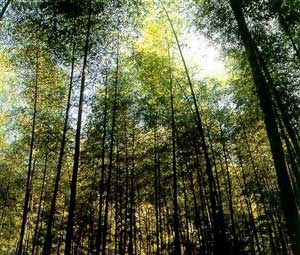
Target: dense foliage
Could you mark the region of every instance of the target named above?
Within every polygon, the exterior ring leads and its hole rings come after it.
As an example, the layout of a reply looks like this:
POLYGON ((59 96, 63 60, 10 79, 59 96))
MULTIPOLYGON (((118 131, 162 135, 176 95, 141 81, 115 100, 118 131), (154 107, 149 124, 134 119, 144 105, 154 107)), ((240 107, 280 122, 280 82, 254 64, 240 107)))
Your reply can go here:
POLYGON ((300 3, 295 0, 205 0, 186 1, 90 0, 45 0, 33 1, 3 0, 0 6, 0 254, 66 254, 141 254, 235 254, 300 254, 300 125, 299 93, 300 33, 300 3), (204 50, 217 52, 224 66, 222 74, 205 73, 205 65, 218 65, 206 58, 200 63, 192 45, 196 41, 204 50))

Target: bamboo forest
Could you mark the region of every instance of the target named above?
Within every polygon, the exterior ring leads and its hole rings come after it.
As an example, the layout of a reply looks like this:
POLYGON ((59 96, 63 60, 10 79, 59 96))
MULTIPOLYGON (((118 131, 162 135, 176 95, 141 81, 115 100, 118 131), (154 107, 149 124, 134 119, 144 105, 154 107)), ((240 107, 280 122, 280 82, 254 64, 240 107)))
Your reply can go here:
POLYGON ((300 255, 300 0, 0 0, 0 255, 231 255, 300 255))

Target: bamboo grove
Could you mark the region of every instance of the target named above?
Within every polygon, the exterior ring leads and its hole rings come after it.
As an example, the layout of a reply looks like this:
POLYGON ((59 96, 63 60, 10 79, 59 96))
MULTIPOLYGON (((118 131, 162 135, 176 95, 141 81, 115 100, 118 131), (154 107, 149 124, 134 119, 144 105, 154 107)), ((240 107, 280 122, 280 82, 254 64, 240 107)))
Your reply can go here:
POLYGON ((289 254, 300 255, 300 108, 300 72, 300 2, 295 0, 196 0, 192 1, 142 0, 1 0, 0 6, 0 254, 31 255, 88 254, 92 255, 197 254, 237 255, 242 254, 289 254), (196 41, 204 52, 214 46, 226 70, 219 76, 206 73, 208 64, 213 71, 217 66, 213 63, 194 61, 202 58, 189 49, 196 35, 202 40, 196 41))

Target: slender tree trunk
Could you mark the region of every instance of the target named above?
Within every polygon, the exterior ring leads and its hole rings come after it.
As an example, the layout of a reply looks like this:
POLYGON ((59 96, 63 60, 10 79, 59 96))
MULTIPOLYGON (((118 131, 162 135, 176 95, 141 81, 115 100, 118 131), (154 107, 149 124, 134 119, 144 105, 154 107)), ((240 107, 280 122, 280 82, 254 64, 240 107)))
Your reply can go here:
POLYGON ((210 199, 212 210, 215 244, 214 246, 216 254, 223 254, 225 253, 230 254, 229 246, 226 235, 225 225, 225 221, 224 216, 220 207, 217 202, 217 196, 216 191, 214 187, 214 177, 210 160, 202 123, 195 93, 194 92, 193 86, 188 70, 181 48, 179 41, 172 22, 170 18, 166 9, 164 8, 167 17, 173 32, 185 71, 189 86, 191 91, 194 107, 195 108, 196 122, 197 126, 200 136, 205 159, 208 178, 209 181, 210 199))
MULTIPOLYGON (((44 221, 42 221, 41 220, 40 225, 38 229, 37 235, 37 239, 39 242, 41 235, 41 234, 43 230, 44 221)), ((45 211, 45 206, 43 206, 40 217, 40 219, 44 219, 45 211)), ((35 253, 34 255, 41 254, 41 249, 37 249, 36 248, 35 253)), ((38 245, 41 246, 43 245, 38 245)), ((45 195, 45 192, 44 193, 45 195)))
POLYGON ((154 137, 154 179, 155 207, 155 213, 156 233, 156 254, 159 255, 160 255, 161 246, 160 243, 160 230, 159 213, 160 215, 159 208, 159 197, 158 178, 158 168, 157 149, 157 120, 155 120, 154 137))
POLYGON ((90 40, 91 24, 92 0, 89 0, 88 21, 87 20, 86 37, 84 51, 83 65, 82 69, 81 84, 80 88, 79 105, 78 111, 76 132, 74 157, 72 178, 71 185, 71 190, 69 206, 68 213, 68 220, 66 230, 65 251, 65 255, 71 255, 71 248, 73 236, 74 217, 75 209, 76 198, 77 182, 80 154, 81 126, 82 122, 83 100, 84 96, 85 83, 87 64, 87 60, 89 48, 90 40))
POLYGON ((3 17, 5 12, 11 1, 12 0, 7 0, 2 9, 0 13, 0 21, 1 21, 3 17))
MULTIPOLYGON (((96 197, 95 190, 96 192, 97 182, 97 171, 94 171, 92 183, 91 182, 90 188, 89 195, 87 200, 85 213, 86 221, 86 233, 85 233, 88 240, 87 243, 88 243, 87 247, 88 253, 89 254, 94 251, 94 213, 95 215, 94 201, 96 197)), ((82 241, 84 244, 85 242, 84 237, 82 241)))
POLYGON ((258 236, 258 233, 256 225, 254 218, 253 212, 252 205, 250 197, 248 190, 248 187, 246 179, 245 171, 243 165, 241 156, 239 154, 239 162, 241 167, 244 190, 248 212, 250 222, 254 237, 257 245, 258 253, 258 254, 262 254, 262 253, 258 236))
MULTIPOLYGON (((195 210, 195 223, 197 230, 197 235, 200 248, 202 245, 202 237, 203 229, 202 231, 201 220, 198 205, 196 195, 193 178, 192 173, 188 173, 189 178, 190 186, 192 193, 193 197, 193 201, 195 210)), ((187 169, 188 171, 188 168, 187 169)))
MULTIPOLYGON (((133 131, 132 138, 132 165, 130 173, 130 201, 129 220, 129 235, 128 254, 131 255, 136 254, 136 252, 134 253, 133 244, 134 246, 134 238, 136 239, 133 232, 134 232, 134 229, 136 229, 135 222, 136 222, 135 215, 135 184, 134 186, 135 178, 135 134, 134 132, 136 131, 133 131)), ((135 242, 135 249, 136 247, 137 246, 135 242)))
POLYGON ((181 254, 180 237, 180 230, 178 202, 177 197, 178 192, 177 191, 177 179, 176 158, 176 129, 175 118, 174 101, 173 80, 172 76, 171 63, 171 58, 169 49, 168 48, 169 64, 169 72, 170 92, 171 112, 171 116, 172 138, 172 159, 173 181, 173 205, 174 215, 173 213, 174 221, 174 245, 175 247, 174 254, 179 255, 181 254))
POLYGON ((206 210, 207 206, 208 208, 208 203, 206 198, 208 197, 207 192, 205 187, 203 171, 200 164, 199 152, 197 144, 196 138, 194 138, 193 143, 196 158, 195 160, 197 172, 197 181, 199 188, 200 206, 200 210, 202 213, 203 220, 206 224, 204 226, 202 238, 203 237, 202 245, 203 243, 202 249, 204 253, 209 250, 208 249, 208 245, 207 241, 210 240, 209 228, 211 227, 211 213, 208 209, 206 210), (205 215, 206 212, 206 217, 205 215))
MULTIPOLYGON (((273 216, 268 211, 267 209, 266 202, 263 191, 259 176, 258 175, 257 167, 255 165, 250 146, 248 138, 243 126, 242 125, 242 129, 246 144, 246 146, 248 153, 250 157, 251 164, 253 169, 255 179, 259 192, 261 196, 261 201, 260 201, 262 204, 265 216, 269 221, 273 216)), ((268 226, 267 226, 269 233, 270 240, 272 251, 273 249, 273 253, 275 253, 275 246, 272 234, 272 225, 273 227, 272 220, 271 220, 270 224, 268 221, 268 226)))
POLYGON ((62 215, 60 221, 60 228, 59 228, 60 230, 57 235, 58 237, 57 251, 57 255, 58 255, 62 254, 60 253, 60 249, 63 241, 63 231, 64 227, 65 213, 65 209, 63 209, 62 215))
POLYGON ((207 125, 205 121, 204 122, 204 128, 208 131, 206 132, 208 140, 208 144, 210 148, 211 154, 212 167, 214 168, 215 172, 214 178, 212 179, 213 181, 213 187, 215 191, 217 204, 220 208, 221 212, 222 215, 223 213, 222 194, 221 192, 220 181, 219 175, 216 162, 215 151, 213 147, 213 142, 211 137, 210 132, 207 128, 207 125))
POLYGON ((119 40, 120 32, 118 29, 117 42, 117 49, 116 70, 115 78, 114 91, 114 96, 112 114, 112 125, 110 135, 110 144, 109 159, 108 168, 107 189, 104 216, 103 234, 102 241, 102 255, 105 255, 106 251, 107 232, 108 224, 108 210, 110 198, 111 188, 111 178, 112 174, 113 158, 113 153, 114 145, 116 120, 117 106, 118 91, 119 75, 119 40))
MULTIPOLYGON (((199 212, 198 202, 197 201, 195 189, 192 170, 190 166, 190 162, 185 155, 183 151, 180 152, 182 159, 183 160, 186 168, 186 172, 185 175, 187 175, 189 180, 189 185, 192 192, 193 201, 195 213, 195 225, 197 232, 197 237, 199 244, 200 248, 202 244, 202 238, 201 234, 203 230, 202 230, 200 213, 199 212)), ((178 132, 177 135, 177 140, 179 140, 178 136, 178 132)), ((185 186, 184 189, 185 190, 186 190, 185 186)), ((201 187, 201 185, 198 186, 201 187)))
MULTIPOLYGON (((286 146, 289 161, 291 176, 292 182, 294 187, 294 191, 297 197, 299 198, 300 192, 300 188, 299 186, 300 182, 299 167, 296 161, 296 160, 292 146, 287 136, 282 123, 280 119, 279 121, 279 127, 281 132, 281 136, 282 136, 286 146)), ((299 199, 298 198, 297 201, 299 207, 300 203, 299 199)))
POLYGON ((258 96, 260 101, 260 105, 264 115, 264 119, 276 171, 278 184, 280 191, 280 197, 283 211, 284 211, 288 232, 292 242, 292 248, 295 254, 296 255, 300 254, 300 219, 296 201, 295 200, 294 195, 285 161, 284 153, 273 107, 270 89, 262 72, 259 63, 255 47, 253 44, 253 40, 246 23, 241 5, 241 1, 237 0, 230 0, 231 7, 238 25, 241 38, 244 44, 252 72, 255 85, 256 85, 258 96))
POLYGON ((31 190, 30 185, 31 185, 32 167, 33 152, 34 148, 35 138, 36 116, 37 112, 38 82, 39 62, 39 54, 37 49, 36 58, 36 68, 34 94, 34 100, 33 115, 31 131, 31 135, 30 148, 28 164, 27 178, 26 182, 25 195, 24 201, 23 212, 19 242, 16 254, 18 255, 22 255, 23 251, 23 243, 26 225, 27 221, 28 209, 29 202, 31 190))
POLYGON ((161 175, 160 158, 160 154, 159 145, 158 140, 156 145, 157 147, 157 170, 158 184, 157 182, 158 188, 158 203, 159 221, 159 228, 160 236, 159 234, 160 240, 160 244, 161 248, 160 252, 163 254, 164 241, 164 235, 162 225, 163 225, 162 220, 163 215, 162 214, 161 194, 161 175))
POLYGON ((38 232, 39 228, 40 220, 42 205, 44 197, 44 189, 46 177, 48 160, 48 147, 46 148, 45 157, 44 168, 42 180, 42 185, 40 193, 38 208, 37 218, 34 233, 32 244, 32 255, 36 254, 35 253, 36 244, 38 236, 38 232))
POLYGON ((121 245, 122 249, 120 251, 120 255, 126 254, 127 235, 128 231, 127 229, 128 225, 128 210, 129 204, 128 206, 129 198, 129 193, 130 189, 129 184, 129 179, 130 175, 129 170, 128 149, 128 144, 127 131, 126 122, 125 125, 125 168, 126 172, 125 185, 125 204, 124 223, 124 228, 121 232, 121 245), (122 243, 123 241, 123 245, 122 243))
MULTIPOLYGON (((182 182, 183 186, 184 200, 185 221, 186 238, 185 242, 186 252, 187 255, 192 255, 192 245, 193 243, 191 239, 193 238, 190 235, 190 230, 189 226, 190 222, 190 215, 188 205, 189 204, 187 190, 185 177, 184 175, 182 182)), ((181 169, 183 173, 183 168, 181 165, 181 169)))
POLYGON ((73 43, 72 58, 70 78, 69 86, 68 91, 68 95, 65 113, 64 125, 63 130, 60 147, 58 162, 56 170, 56 174, 54 186, 54 190, 52 195, 50 208, 49 217, 47 223, 47 227, 45 240, 43 250, 43 255, 50 255, 51 253, 52 239, 52 228, 54 221, 54 217, 56 209, 56 203, 59 187, 63 162, 64 154, 65 152, 66 136, 68 128, 69 113, 71 105, 71 97, 73 82, 74 71, 75 59, 75 43, 73 43))
POLYGON ((300 51, 291 33, 289 26, 286 21, 283 15, 281 10, 277 10, 279 21, 280 24, 284 32, 291 42, 294 50, 296 54, 299 61, 300 61, 300 51))
POLYGON ((282 99, 277 90, 271 75, 269 71, 266 63, 254 40, 251 37, 253 46, 254 47, 260 64, 262 68, 264 74, 269 84, 270 92, 273 94, 274 98, 274 103, 273 101, 275 117, 276 116, 280 125, 280 116, 282 119, 282 121, 292 142, 295 152, 297 156, 297 160, 300 164, 300 148, 296 133, 290 121, 289 115, 287 111, 286 107, 283 103, 282 99))
POLYGON ((107 107, 108 101, 107 103, 108 86, 107 81, 108 83, 108 74, 106 69, 105 84, 105 97, 104 102, 103 123, 103 134, 102 138, 101 159, 101 173, 99 189, 99 194, 100 192, 99 199, 98 219, 97 223, 96 242, 96 253, 94 254, 98 255, 100 254, 101 242, 102 222, 102 214, 104 187, 105 167, 105 144, 106 140, 107 122, 107 107))
POLYGON ((226 142, 224 139, 223 131, 221 125, 219 126, 220 130, 220 135, 223 154, 224 159, 226 168, 226 173, 228 196, 229 208, 230 212, 231 226, 233 238, 234 246, 234 254, 240 254, 239 242, 237 234, 236 225, 235 221, 233 204, 232 193, 232 183, 230 174, 229 169, 227 153, 226 146, 226 142))
MULTIPOLYGON (((114 254, 116 255, 121 252, 118 249, 118 244, 119 232, 121 235, 122 219, 122 215, 121 194, 120 189, 119 191, 121 185, 120 183, 121 175, 120 170, 121 172, 120 165, 120 159, 118 141, 116 141, 116 148, 117 152, 116 161, 116 165, 117 165, 115 173, 115 187, 114 192, 115 212, 115 230, 114 241, 115 245, 114 250, 114 254)), ((121 247, 121 241, 120 239, 119 249, 123 249, 121 247)))
POLYGON ((1 211, 0 227, 0 234, 2 234, 2 229, 4 225, 5 219, 6 218, 7 206, 9 199, 9 194, 11 186, 9 185, 11 185, 8 181, 5 191, 5 196, 3 204, 2 213, 1 211))

